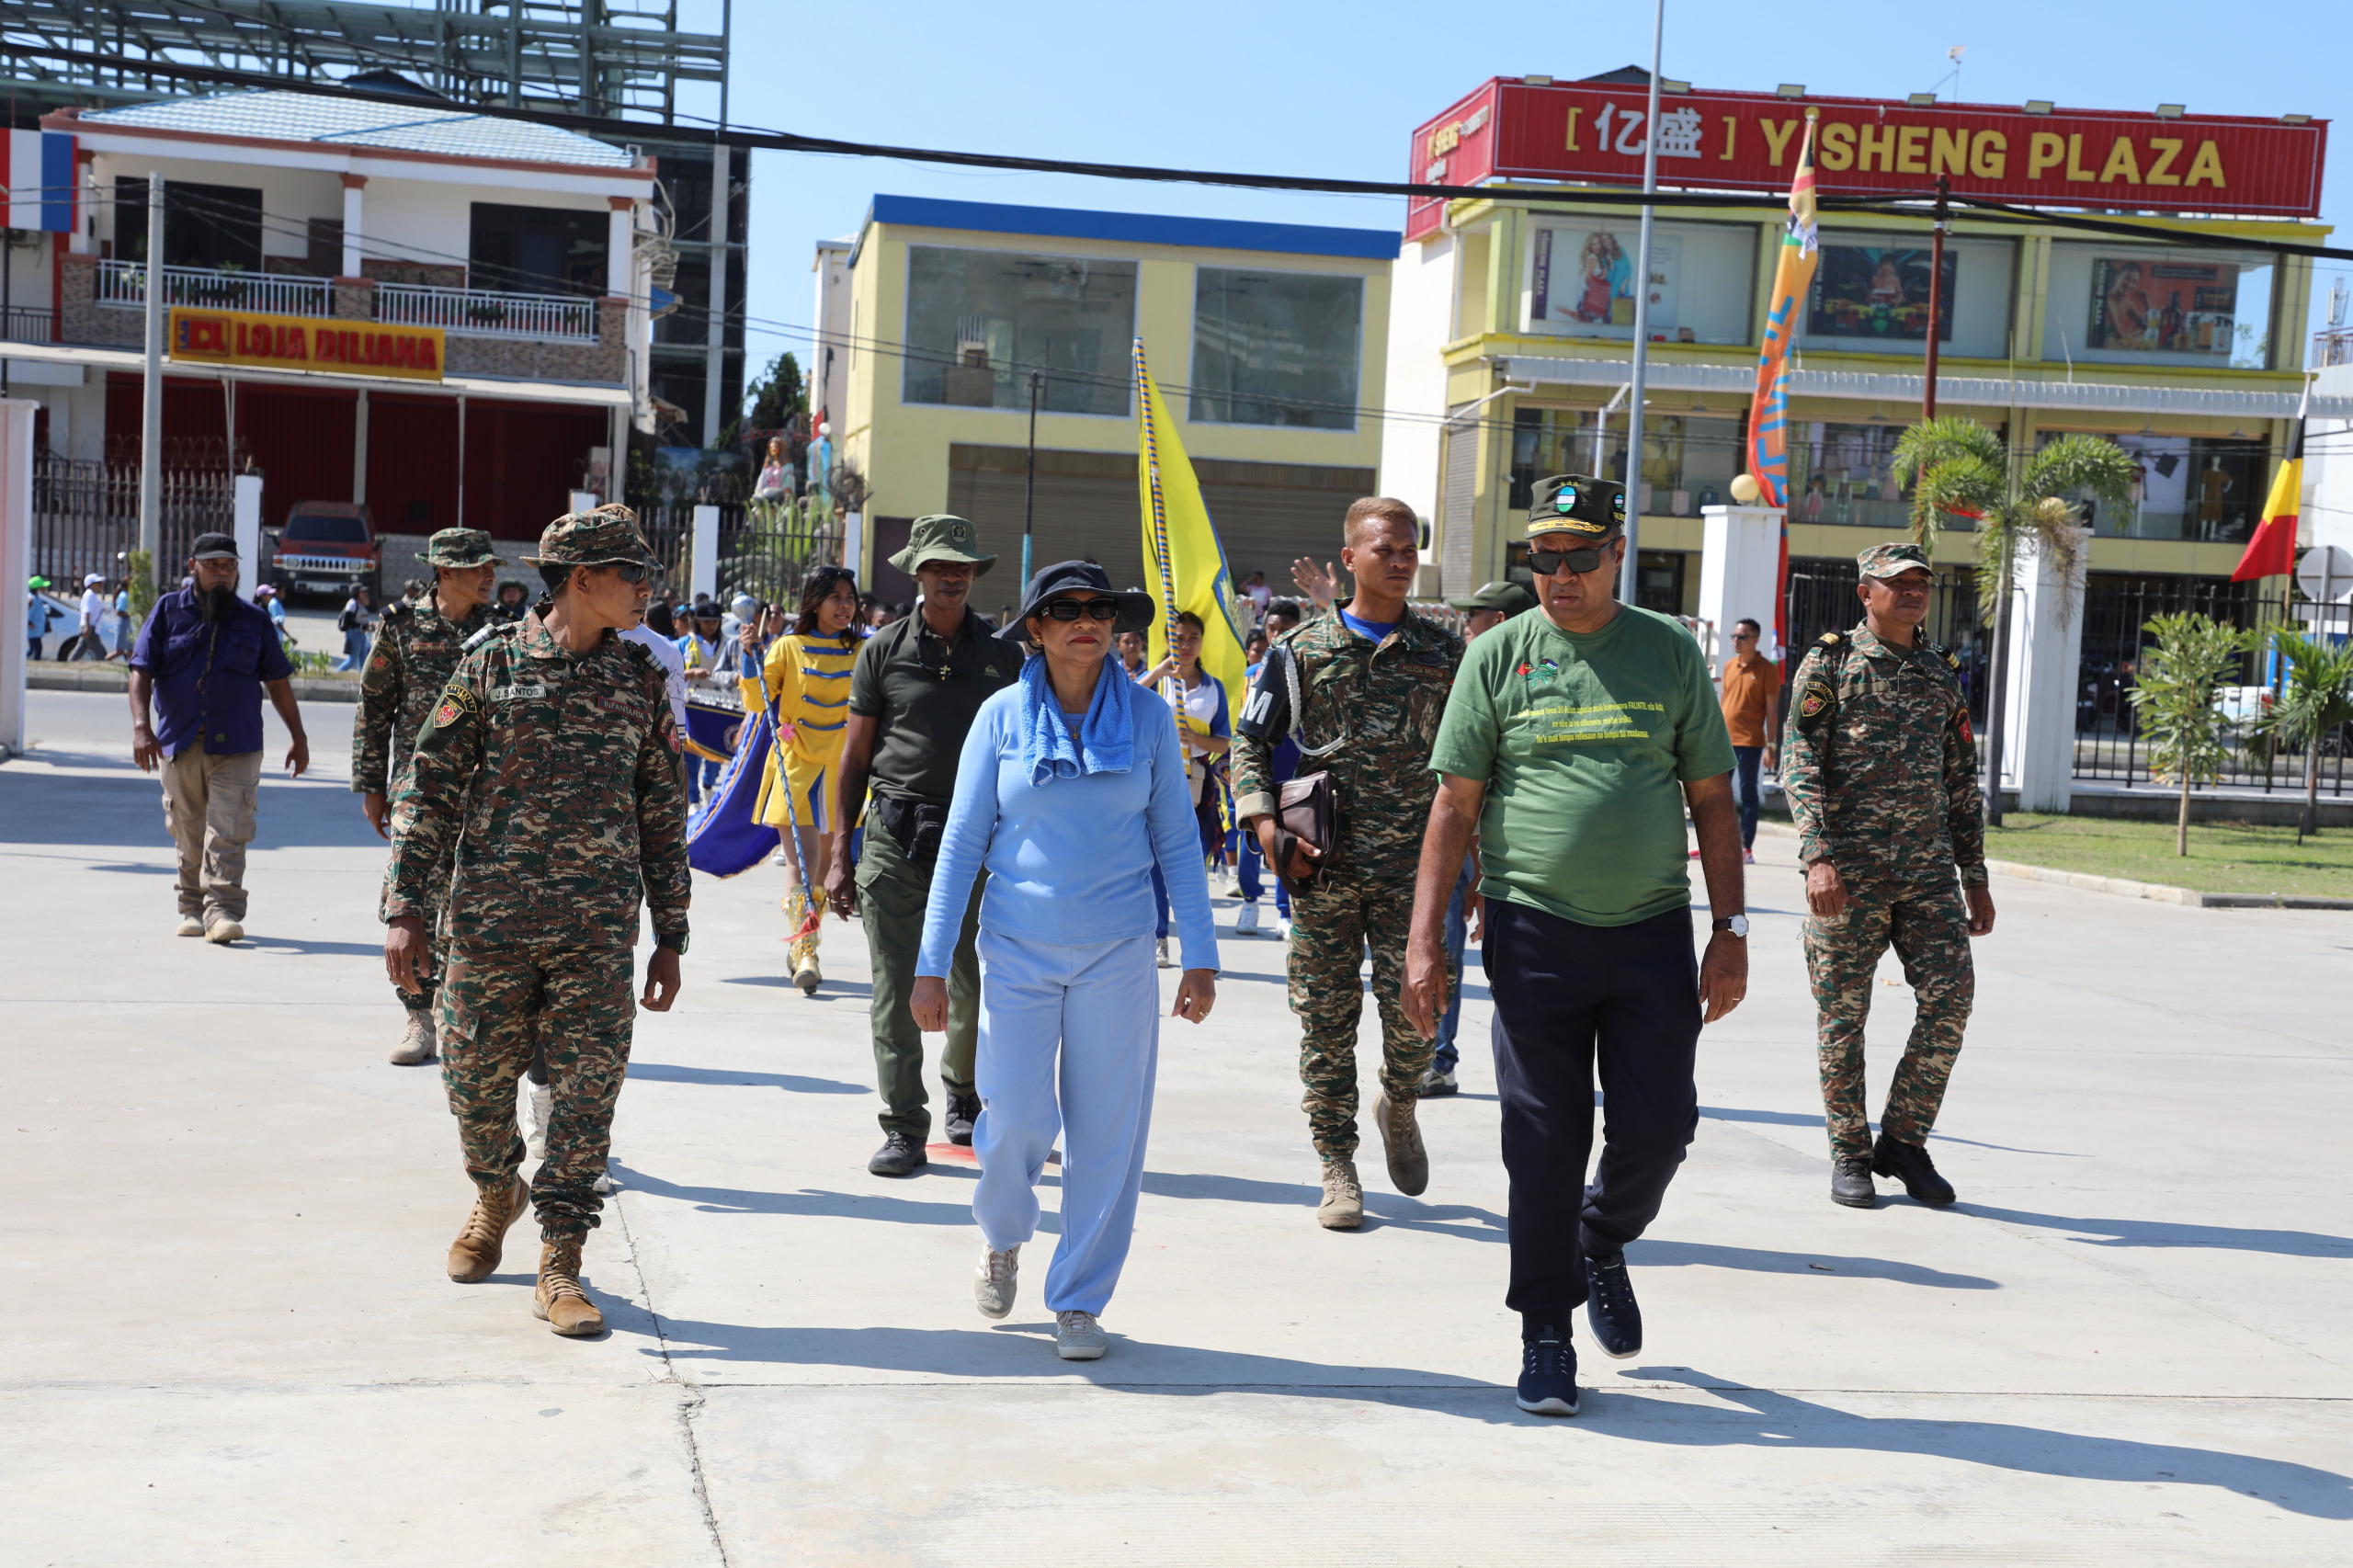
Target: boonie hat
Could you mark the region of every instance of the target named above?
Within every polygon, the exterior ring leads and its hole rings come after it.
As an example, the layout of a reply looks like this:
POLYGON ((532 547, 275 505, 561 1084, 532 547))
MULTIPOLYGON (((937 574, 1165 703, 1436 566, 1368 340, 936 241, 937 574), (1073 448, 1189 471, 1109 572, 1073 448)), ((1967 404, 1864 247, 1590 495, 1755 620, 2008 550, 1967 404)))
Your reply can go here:
POLYGON ((1625 517, 1625 486, 1615 482, 1586 475, 1571 474, 1543 478, 1535 483, 1526 536, 1531 540, 1545 533, 1567 532, 1591 543, 1605 540, 1622 534, 1625 517))
POLYGON ((1467 598, 1451 601, 1453 608, 1466 610, 1500 612, 1507 616, 1536 608, 1538 601, 1526 586, 1510 581, 1494 581, 1483 585, 1467 598))
POLYGON ((1877 544, 1858 551, 1857 560, 1859 574, 1866 577, 1893 578, 1907 571, 1916 569, 1933 571, 1931 563, 1921 547, 1912 542, 1877 544))
POLYGON ((966 518, 950 515, 932 515, 917 518, 911 527, 909 544, 888 558, 891 565, 910 576, 929 561, 946 561, 974 565, 976 575, 987 574, 996 557, 978 552, 978 527, 966 518))
POLYGON ((1001 640, 1025 643, 1029 640, 1026 621, 1054 596, 1071 590, 1087 590, 1115 598, 1120 612, 1112 623, 1113 633, 1141 631, 1150 625, 1156 613, 1156 602, 1143 590, 1114 590, 1103 567, 1092 562, 1074 560, 1051 564, 1039 570, 1031 578, 1019 610, 997 634, 1001 640))
POLYGON ((436 567, 466 568, 506 563, 505 560, 492 552, 492 537, 483 529, 451 528, 435 531, 427 540, 424 559, 426 563, 436 567))
POLYGON ((209 532, 198 536, 191 546, 190 558, 197 560, 222 559, 238 559, 239 552, 233 537, 226 533, 209 532))
POLYGON ((542 533, 538 554, 520 557, 524 565, 594 566, 639 563, 651 567, 658 564, 636 528, 636 516, 629 507, 617 504, 608 504, 585 512, 566 514, 549 524, 542 533))

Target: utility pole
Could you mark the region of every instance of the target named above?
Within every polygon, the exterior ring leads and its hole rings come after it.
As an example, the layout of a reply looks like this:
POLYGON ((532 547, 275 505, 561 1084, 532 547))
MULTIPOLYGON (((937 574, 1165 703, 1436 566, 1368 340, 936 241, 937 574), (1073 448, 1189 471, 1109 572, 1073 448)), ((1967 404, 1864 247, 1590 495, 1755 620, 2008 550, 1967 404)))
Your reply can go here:
POLYGON ((162 363, 164 346, 165 181, 159 173, 151 171, 148 188, 144 317, 144 347, 140 503, 140 548, 148 553, 153 584, 159 592, 169 577, 162 554, 160 452, 162 435, 162 363))
POLYGON ((730 194, 730 148, 722 141, 713 144, 710 205, 709 222, 709 292, 706 331, 707 346, 704 432, 704 448, 715 448, 720 435, 727 312, 727 239, 732 204, 730 194))
POLYGON ((1036 424, 1041 375, 1034 369, 1029 373, 1029 426, 1027 464, 1025 477, 1025 505, 1020 585, 1025 594, 1032 571, 1032 539, 1036 446, 1036 424))
MULTIPOLYGON (((1620 579, 1620 601, 1630 606, 1636 602, 1639 578, 1639 551, 1643 424, 1654 208, 1647 199, 1642 207, 1633 333, 1634 342, 1631 374, 1624 560, 1620 579)), ((1647 198, 1656 192, 1661 68, 1665 0, 1654 0, 1654 52, 1650 74, 1643 165, 1643 192, 1647 198)))
POLYGON ((1940 174, 1936 180, 1938 192, 1933 222, 1923 414, 1924 420, 1936 418, 1939 349, 1943 260, 1948 223, 1949 176, 1940 174))

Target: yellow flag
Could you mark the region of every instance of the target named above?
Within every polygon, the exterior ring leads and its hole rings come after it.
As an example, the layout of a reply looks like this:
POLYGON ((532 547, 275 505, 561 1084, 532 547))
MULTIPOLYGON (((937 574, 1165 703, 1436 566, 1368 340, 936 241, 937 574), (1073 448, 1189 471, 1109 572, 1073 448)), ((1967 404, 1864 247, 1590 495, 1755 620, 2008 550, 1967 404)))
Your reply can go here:
POLYGON ((1146 588, 1157 602, 1158 613, 1148 635, 1148 664, 1156 665, 1167 654, 1167 633, 1178 610, 1189 610, 1199 617, 1205 629, 1200 656, 1201 668, 1222 683, 1231 710, 1237 711, 1243 698, 1245 664, 1242 638, 1233 608, 1236 596, 1223 554, 1191 466, 1157 388, 1146 370, 1143 342, 1138 337, 1133 350, 1140 425, 1139 480, 1146 588))

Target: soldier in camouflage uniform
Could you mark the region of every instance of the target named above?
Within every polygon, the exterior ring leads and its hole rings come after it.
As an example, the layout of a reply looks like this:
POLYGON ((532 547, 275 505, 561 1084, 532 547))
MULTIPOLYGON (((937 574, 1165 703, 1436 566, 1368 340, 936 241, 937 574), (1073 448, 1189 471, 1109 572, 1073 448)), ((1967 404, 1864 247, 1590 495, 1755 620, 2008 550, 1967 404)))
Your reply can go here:
POLYGON ((1925 1151, 1974 999, 1970 937, 1989 933, 1995 918, 1987 881, 1976 753, 1955 659, 1919 640, 1934 574, 1918 545, 1882 543, 1859 553, 1865 620, 1850 631, 1826 633, 1798 667, 1779 779, 1799 831, 1811 913, 1803 933, 1809 976, 1819 1011, 1819 1066, 1833 1158, 1832 1199, 1849 1207, 1874 1207, 1873 1173, 1899 1178, 1915 1200, 1945 1205, 1956 1196, 1925 1151), (1875 1144, 1866 1117, 1863 1043, 1877 962, 1892 942, 1915 994, 1917 1014, 1907 1049, 1896 1070, 1875 1144))
POLYGON ((529 1201, 540 1221, 543 1246, 533 1311, 561 1335, 598 1334, 604 1321, 578 1281, 581 1245, 602 1209, 595 1185, 606 1164, 612 1114, 631 1040, 633 959, 641 902, 650 906, 655 940, 642 1005, 665 1011, 676 995, 689 898, 680 743, 659 664, 616 631, 635 624, 653 562, 628 509, 610 505, 550 524, 534 558, 553 596, 519 621, 493 626, 463 657, 417 737, 413 762, 393 800, 392 852, 382 901, 388 971, 404 990, 417 991, 416 965, 432 945, 423 920, 450 864, 444 938, 450 948, 438 998, 447 1085, 469 1173, 481 1196, 448 1257, 451 1278, 473 1283, 497 1267, 506 1233, 529 1201), (536 1035, 546 1040, 554 1093, 543 1162, 526 1187, 514 1101, 536 1035))
MULTIPOLYGON (((397 601, 381 616, 366 665, 353 729, 352 789, 362 795, 364 813, 380 833, 389 836, 390 800, 407 769, 415 736, 449 682, 465 642, 493 619, 487 602, 502 558, 493 553, 490 535, 480 529, 448 528, 430 536, 424 559, 436 571, 433 589, 419 597, 397 601)), ((438 971, 428 964, 417 993, 398 992, 407 1011, 406 1033, 389 1059, 396 1065, 422 1064, 435 1059, 437 1036, 432 1022, 438 971)), ((437 893, 424 916, 428 931, 438 932, 442 900, 437 893)))
POLYGON ((1404 602, 1418 564, 1418 520, 1402 501, 1368 497, 1348 508, 1342 561, 1357 583, 1354 600, 1306 621, 1277 641, 1247 699, 1233 752, 1236 817, 1257 836, 1268 863, 1294 882, 1288 966, 1290 1007, 1302 1019, 1303 1101, 1324 1171, 1319 1224, 1350 1230, 1361 1223, 1361 1189, 1356 1171, 1358 1076, 1355 1050, 1363 995, 1358 969, 1370 946, 1374 994, 1382 1029, 1381 1096, 1374 1113, 1392 1185, 1410 1197, 1425 1190, 1429 1166, 1414 1112, 1434 1046, 1408 1024, 1399 1002, 1421 840, 1438 780, 1427 766, 1430 751, 1463 650, 1461 638, 1414 613, 1404 602), (1300 742, 1300 774, 1330 773, 1337 809, 1337 841, 1319 858, 1300 848, 1288 864, 1279 852, 1272 754, 1288 733, 1300 742), (1295 883, 1312 873, 1316 882, 1302 892, 1295 883))

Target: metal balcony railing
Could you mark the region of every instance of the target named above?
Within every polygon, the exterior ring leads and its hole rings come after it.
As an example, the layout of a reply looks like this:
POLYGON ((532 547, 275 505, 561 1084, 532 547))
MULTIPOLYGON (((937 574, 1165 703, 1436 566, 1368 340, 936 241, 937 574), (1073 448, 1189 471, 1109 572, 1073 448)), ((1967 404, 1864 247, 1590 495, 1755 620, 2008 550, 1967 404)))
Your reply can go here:
POLYGON ((452 335, 525 339, 565 343, 594 344, 598 338, 597 301, 579 297, 523 294, 380 282, 376 288, 376 319, 388 324, 437 327, 452 335))
MULTIPOLYGON (((332 284, 325 278, 169 266, 161 269, 166 306, 212 307, 293 316, 329 317, 333 312, 332 284)), ((105 260, 99 264, 97 298, 99 307, 142 309, 146 301, 146 266, 139 261, 105 260)))
POLYGON ((48 343, 53 340, 53 312, 47 309, 11 305, 0 313, 0 333, 8 342, 48 343))

